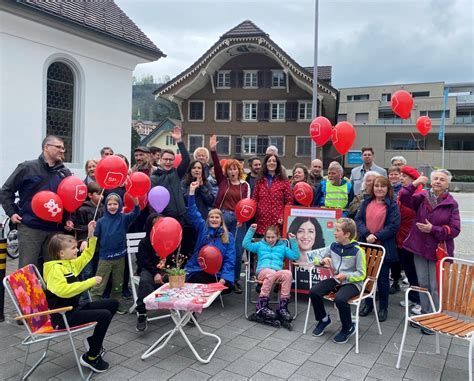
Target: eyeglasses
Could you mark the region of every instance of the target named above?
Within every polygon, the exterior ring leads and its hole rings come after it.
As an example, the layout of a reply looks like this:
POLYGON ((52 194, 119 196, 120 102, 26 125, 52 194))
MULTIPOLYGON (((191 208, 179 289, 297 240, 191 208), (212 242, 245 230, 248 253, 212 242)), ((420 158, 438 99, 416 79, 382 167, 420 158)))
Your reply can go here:
POLYGON ((161 160, 165 162, 170 162, 174 161, 174 158, 162 158, 161 160))
POLYGON ((60 145, 50 144, 46 144, 46 145, 55 147, 56 148, 61 151, 62 151, 66 152, 66 148, 64 146, 60 145))

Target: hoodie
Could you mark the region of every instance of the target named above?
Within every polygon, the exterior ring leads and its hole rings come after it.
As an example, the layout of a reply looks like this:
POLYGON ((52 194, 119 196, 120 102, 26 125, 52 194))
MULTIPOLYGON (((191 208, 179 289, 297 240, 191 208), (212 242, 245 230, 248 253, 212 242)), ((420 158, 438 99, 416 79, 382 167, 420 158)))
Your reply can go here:
MULTIPOLYGON (((94 216, 97 206, 90 200, 84 202, 74 214, 73 217, 74 226, 76 233, 76 238, 78 242, 82 241, 87 240, 88 228, 88 223, 94 219, 94 216)), ((104 207, 100 202, 97 213, 96 220, 100 219, 103 215, 104 207)))
POLYGON ((324 248, 308 251, 306 254, 310 263, 312 262, 316 265, 320 265, 321 260, 324 258, 330 257, 332 261, 332 267, 336 275, 340 273, 347 275, 347 278, 341 282, 342 285, 352 283, 360 290, 366 277, 366 258, 364 250, 359 246, 357 241, 353 240, 348 244, 344 245, 334 242, 329 246, 324 248))
POLYGON ((103 217, 98 220, 94 234, 99 239, 100 247, 99 256, 101 260, 106 260, 117 259, 126 255, 127 246, 126 245, 126 234, 130 225, 138 216, 140 212, 140 209, 138 205, 135 206, 132 212, 126 214, 122 213, 123 205, 121 198, 116 194, 111 194, 105 199, 104 213, 103 217), (110 214, 107 207, 108 200, 113 196, 117 196, 119 205, 116 214, 110 214))

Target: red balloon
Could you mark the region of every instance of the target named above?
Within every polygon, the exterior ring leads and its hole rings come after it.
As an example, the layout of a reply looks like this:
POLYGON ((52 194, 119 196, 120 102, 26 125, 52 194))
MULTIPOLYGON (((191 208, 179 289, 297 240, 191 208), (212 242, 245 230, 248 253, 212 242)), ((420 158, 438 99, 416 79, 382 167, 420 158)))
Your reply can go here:
POLYGON ((405 119, 409 118, 411 111, 413 107, 413 99, 410 93, 404 90, 399 90, 392 95, 391 100, 391 107, 395 114, 399 116, 400 118, 405 119))
MULTIPOLYGON (((132 198, 132 194, 131 196, 127 191, 124 195, 124 203, 123 212, 126 213, 131 212, 134 208, 134 203, 132 198)), ((138 197, 139 204, 140 210, 144 210, 146 206, 148 201, 147 196, 147 194, 138 197)))
POLYGON ((175 250, 180 245, 182 238, 182 228, 178 221, 171 217, 162 217, 155 223, 152 229, 150 239, 153 247, 157 253, 161 258, 165 258, 175 250))
POLYGON ((211 275, 217 274, 221 270, 223 260, 222 255, 220 251, 217 247, 210 245, 205 245, 200 249, 197 261, 203 271, 211 275))
POLYGON ((48 221, 57 222, 61 222, 63 214, 63 204, 61 199, 56 193, 49 191, 40 191, 33 196, 31 203, 32 209, 36 216, 41 219, 48 221))
POLYGON ((148 193, 150 189, 151 184, 149 176, 142 172, 135 172, 128 176, 125 185, 126 190, 131 196, 138 197, 148 193))
POLYGON ((426 136, 430 130, 432 126, 432 122, 430 118, 427 116, 422 116, 420 117, 419 117, 416 123, 416 127, 422 136, 426 136))
POLYGON ((255 201, 253 199, 249 198, 244 198, 246 199, 242 199, 236 204, 235 211, 235 216, 238 222, 242 223, 248 221, 253 218, 255 214, 257 209, 257 205, 255 201))
POLYGON ((356 139, 356 133, 354 127, 350 123, 346 122, 339 122, 335 127, 332 132, 332 138, 333 144, 337 151, 342 155, 346 154, 352 146, 356 139))
POLYGON ((87 187, 81 179, 75 176, 70 176, 63 179, 60 183, 57 189, 57 194, 61 199, 63 203, 64 209, 70 212, 73 212, 81 206, 87 197, 87 187))
POLYGON ((116 155, 110 155, 99 161, 96 168, 95 177, 96 181, 102 188, 107 189, 112 189, 121 186, 125 181, 127 177, 128 171, 128 167, 124 160, 120 157, 116 155))
POLYGON ((295 199, 302 205, 307 207, 311 205, 313 198, 314 194, 313 189, 309 184, 303 181, 297 183, 294 187, 293 192, 295 199))
POLYGON ((331 122, 326 118, 321 116, 316 118, 311 122, 310 127, 310 135, 313 140, 317 145, 322 146, 328 142, 331 136, 332 128, 331 122))
POLYGON ((181 154, 177 154, 175 155, 174 168, 177 168, 182 161, 182 156, 181 154))
POLYGON ((223 170, 225 163, 226 165, 227 160, 228 159, 221 159, 220 161, 220 165, 223 170))

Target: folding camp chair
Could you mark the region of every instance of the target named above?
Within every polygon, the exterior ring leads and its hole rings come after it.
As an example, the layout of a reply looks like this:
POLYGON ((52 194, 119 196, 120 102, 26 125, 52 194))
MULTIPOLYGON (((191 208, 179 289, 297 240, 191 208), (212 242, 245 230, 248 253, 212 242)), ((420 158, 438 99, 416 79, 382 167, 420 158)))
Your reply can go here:
POLYGON ((28 334, 21 344, 27 346, 21 376, 23 380, 27 379, 40 364, 46 356, 49 346, 50 340, 63 336, 68 336, 71 344, 80 375, 83 380, 87 380, 92 376, 92 371, 86 378, 83 372, 73 338, 74 335, 85 331, 94 328, 97 323, 93 322, 73 327, 69 326, 66 316, 66 312, 72 310, 72 306, 49 310, 45 293, 46 285, 37 268, 33 265, 27 265, 4 278, 3 283, 19 315, 15 318, 17 321, 21 320, 28 334), (31 344, 39 343, 46 340, 46 347, 44 352, 40 359, 35 363, 25 375, 25 370, 31 344), (56 313, 61 314, 65 327, 64 329, 56 329, 52 326, 50 315, 56 313))

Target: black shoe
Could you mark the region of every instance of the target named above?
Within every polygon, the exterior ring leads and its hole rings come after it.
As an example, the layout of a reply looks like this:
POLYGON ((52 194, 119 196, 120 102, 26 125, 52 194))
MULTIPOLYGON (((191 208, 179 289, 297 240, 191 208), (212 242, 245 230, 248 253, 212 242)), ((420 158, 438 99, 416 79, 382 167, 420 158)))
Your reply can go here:
POLYGON ((366 303, 364 303, 364 304, 360 310, 359 312, 359 316, 366 316, 373 311, 373 306, 371 306, 366 303))
POLYGON ((137 319, 136 330, 140 332, 145 331, 147 328, 147 315, 145 314, 138 314, 137 319))
POLYGON ((383 322, 387 320, 388 312, 388 310, 386 309, 380 309, 378 312, 378 318, 379 322, 383 322))
POLYGON ((427 335, 435 335, 436 332, 427 328, 423 327, 421 327, 421 330, 422 334, 427 335))
POLYGON ((237 282, 235 282, 234 287, 234 292, 237 294, 242 294, 242 289, 239 283, 237 282))
POLYGON ((80 361, 81 365, 89 368, 93 371, 97 373, 105 372, 109 367, 109 364, 105 361, 104 361, 100 355, 98 356, 94 359, 93 360, 88 357, 86 353, 81 356, 80 361))
MULTIPOLYGON (((89 352, 90 348, 90 345, 87 337, 86 336, 83 340, 83 345, 86 353, 89 352)), ((100 351, 99 356, 102 357, 105 355, 106 349, 102 346, 100 351)))
POLYGON ((394 282, 390 288, 389 293, 390 294, 392 295, 398 293, 400 291, 400 287, 398 282, 394 282))

